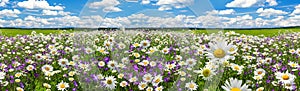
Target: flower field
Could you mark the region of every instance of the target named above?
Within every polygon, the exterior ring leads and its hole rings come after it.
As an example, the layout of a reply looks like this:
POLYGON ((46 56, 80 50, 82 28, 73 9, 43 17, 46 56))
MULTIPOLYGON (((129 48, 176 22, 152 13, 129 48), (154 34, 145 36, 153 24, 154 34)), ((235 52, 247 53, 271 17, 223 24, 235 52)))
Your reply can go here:
POLYGON ((300 82, 300 69, 299 65, 300 57, 300 32, 294 32, 286 33, 275 36, 264 36, 246 35, 231 31, 212 33, 207 34, 201 33, 177 32, 147 31, 137 31, 130 30, 126 31, 102 31, 80 32, 53 34, 44 35, 33 32, 27 35, 20 35, 11 37, 7 36, 0 36, 0 90, 3 91, 103 91, 138 91, 142 90, 147 91, 295 91, 299 90, 300 82))

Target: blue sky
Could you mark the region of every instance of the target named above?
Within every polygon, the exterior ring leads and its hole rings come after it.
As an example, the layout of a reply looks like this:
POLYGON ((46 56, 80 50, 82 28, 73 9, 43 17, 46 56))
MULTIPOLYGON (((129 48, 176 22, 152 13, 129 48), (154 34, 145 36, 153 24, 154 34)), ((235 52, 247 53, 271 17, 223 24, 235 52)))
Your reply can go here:
POLYGON ((25 27, 30 28, 67 27, 188 27, 211 28, 249 28, 272 27, 300 26, 300 4, 300 0, 0 0, 0 27, 25 27))

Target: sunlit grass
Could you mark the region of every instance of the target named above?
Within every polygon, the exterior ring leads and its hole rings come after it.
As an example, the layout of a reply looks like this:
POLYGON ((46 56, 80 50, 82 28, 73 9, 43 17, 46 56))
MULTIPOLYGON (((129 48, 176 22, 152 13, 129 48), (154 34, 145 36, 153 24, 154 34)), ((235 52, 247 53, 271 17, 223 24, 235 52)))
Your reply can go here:
MULTIPOLYGON (((9 36, 24 35, 29 35, 33 32, 31 31, 35 31, 37 33, 41 33, 46 35, 49 34, 59 34, 63 32, 65 30, 36 30, 22 29, 0 29, 0 35, 9 36)), ((72 30, 68 30, 66 31, 70 31, 72 30)))

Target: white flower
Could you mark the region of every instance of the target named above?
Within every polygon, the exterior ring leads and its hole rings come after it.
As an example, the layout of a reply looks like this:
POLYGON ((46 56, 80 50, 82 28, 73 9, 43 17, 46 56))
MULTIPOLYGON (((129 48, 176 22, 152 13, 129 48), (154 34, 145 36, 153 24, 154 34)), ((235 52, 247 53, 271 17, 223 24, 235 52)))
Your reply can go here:
MULTIPOLYGON (((214 70, 210 69, 212 68, 206 67, 204 69, 203 67, 200 71, 200 76, 202 76, 204 80, 211 80, 212 76, 216 75, 215 74, 214 70)), ((197 73, 197 72, 196 71, 196 73, 197 73)))
POLYGON ((105 80, 103 82, 107 88, 114 89, 115 89, 116 83, 119 83, 115 80, 117 79, 112 76, 108 76, 110 77, 105 77, 105 80))
POLYGON ((296 63, 291 61, 287 64, 294 68, 298 68, 299 67, 298 63, 296 63))
POLYGON ((144 66, 148 66, 149 62, 148 60, 144 60, 141 62, 137 64, 144 66))
POLYGON ((280 82, 287 83, 294 82, 295 78, 296 78, 296 76, 290 73, 289 74, 287 70, 285 73, 283 73, 279 72, 275 73, 277 80, 278 78, 280 82))
POLYGON ((4 79, 6 74, 5 72, 0 72, 0 80, 4 79))
POLYGON ((53 71, 53 67, 50 65, 46 65, 42 66, 42 71, 45 72, 49 72, 53 71))
POLYGON ((197 84, 192 81, 185 84, 186 89, 187 87, 190 91, 197 90, 198 86, 197 84))
POLYGON ((135 77, 133 77, 129 79, 129 82, 136 82, 137 80, 137 78, 135 77))
POLYGON ((119 43, 118 46, 119 49, 123 49, 127 46, 123 43, 119 43))
POLYGON ((222 88, 226 91, 251 91, 251 89, 248 89, 248 85, 246 84, 242 85, 242 80, 239 80, 235 78, 230 78, 229 81, 227 79, 226 81, 223 87, 222 85, 222 88))
POLYGON ((169 53, 169 48, 166 47, 162 49, 161 52, 165 54, 169 53))
POLYGON ((33 65, 29 65, 25 68, 29 71, 31 71, 35 69, 33 65))
POLYGON ((143 76, 143 80, 146 82, 151 82, 153 78, 151 74, 148 73, 143 76))
POLYGON ((182 60, 182 56, 178 55, 175 56, 176 61, 181 61, 182 60))
POLYGON ((261 87, 257 88, 257 90, 255 91, 264 91, 264 87, 261 87))
POLYGON ((215 41, 217 42, 215 43, 210 42, 209 45, 210 48, 207 49, 207 56, 210 60, 211 58, 211 61, 221 61, 221 63, 226 60, 231 59, 234 57, 229 55, 232 54, 234 51, 231 52, 232 48, 236 47, 235 46, 231 44, 226 44, 228 43, 224 40, 217 40, 219 41, 215 41))
POLYGON ((160 75, 156 75, 158 76, 155 76, 152 82, 153 87, 154 86, 158 86, 159 83, 163 81, 162 76, 160 75))
POLYGON ((85 51, 86 54, 90 54, 94 52, 91 48, 86 48, 85 51))
POLYGON ((156 62, 152 61, 150 63, 151 68, 152 67, 156 66, 156 62))
POLYGON ((69 85, 68 83, 61 81, 63 82, 61 82, 57 85, 56 85, 58 89, 58 90, 62 90, 62 91, 66 90, 67 87, 68 89, 69 85))
POLYGON ((170 70, 174 68, 175 67, 176 67, 175 63, 176 65, 175 61, 174 63, 169 63, 165 65, 168 71, 169 70, 170 70))
POLYGON ((141 41, 140 45, 144 48, 146 48, 150 46, 150 41, 148 40, 145 40, 141 41))
POLYGON ((149 87, 145 90, 148 91, 153 91, 153 88, 151 87, 149 87))
POLYGON ((265 70, 260 68, 261 69, 257 69, 254 71, 254 75, 258 75, 263 76, 265 75, 265 70))
POLYGON ((20 87, 18 87, 17 86, 16 91, 24 91, 24 89, 20 87))
POLYGON ((125 81, 122 81, 120 84, 121 87, 125 87, 129 84, 125 81))
POLYGON ((197 60, 190 58, 188 59, 187 59, 185 64, 190 67, 192 67, 196 65, 197 60))
POLYGON ((140 82, 138 86, 139 90, 143 90, 149 85, 145 82, 141 82, 141 84, 140 82))
POLYGON ((105 62, 101 61, 99 63, 98 61, 98 66, 102 67, 105 66, 105 62))
POLYGON ((241 74, 243 70, 244 67, 242 66, 240 66, 236 64, 232 64, 231 68, 235 71, 238 71, 238 74, 241 74))
POLYGON ((109 64, 107 64, 109 68, 114 69, 117 67, 118 63, 113 60, 112 60, 107 63, 109 64))
POLYGON ((68 59, 62 58, 64 59, 59 59, 58 62, 59 65, 63 67, 67 66, 68 64, 69 66, 69 62, 68 59))
POLYGON ((105 48, 99 47, 98 47, 97 51, 103 54, 108 54, 110 52, 107 52, 105 48))
POLYGON ((127 64, 129 61, 128 57, 125 57, 121 59, 121 61, 123 64, 127 64))
POLYGON ((163 90, 163 86, 158 86, 160 87, 155 88, 155 91, 162 91, 163 90))

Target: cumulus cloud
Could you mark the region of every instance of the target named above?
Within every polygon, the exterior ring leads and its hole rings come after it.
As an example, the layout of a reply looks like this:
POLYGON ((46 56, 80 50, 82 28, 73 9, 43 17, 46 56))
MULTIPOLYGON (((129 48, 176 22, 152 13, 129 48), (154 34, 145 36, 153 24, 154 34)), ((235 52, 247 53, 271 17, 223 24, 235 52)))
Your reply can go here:
POLYGON ((231 2, 226 4, 226 7, 233 7, 246 8, 251 7, 255 5, 262 5, 266 2, 267 2, 269 6, 274 6, 278 5, 277 1, 275 0, 234 0, 231 2))
MULTIPOLYGON (((103 11, 106 12, 119 12, 123 10, 119 9, 121 8, 115 7, 121 3, 117 0, 101 0, 103 1, 99 1, 90 3, 89 8, 97 9, 102 8, 103 8, 103 11)), ((133 0, 129 0, 131 1, 133 0)))
POLYGON ((292 16, 300 14, 300 4, 296 6, 295 7, 294 11, 290 14, 292 16))
POLYGON ((155 4, 162 7, 159 8, 159 10, 169 10, 173 8, 184 8, 188 6, 193 4, 194 2, 194 0, 157 0, 159 1, 155 4), (167 8, 167 9, 164 8, 168 7, 167 8))
POLYGON ((150 2, 150 0, 142 0, 142 4, 149 4, 150 2))
POLYGON ((17 9, 10 10, 8 9, 3 9, 5 10, 1 10, 0 13, 0 17, 6 16, 7 17, 17 17, 19 16, 17 15, 22 13, 17 9))
POLYGON ((70 12, 59 11, 51 10, 43 10, 42 13, 42 15, 57 16, 58 15, 65 16, 71 14, 70 12))
POLYGON ((17 6, 28 9, 39 9, 54 10, 63 10, 64 8, 64 7, 56 5, 57 6, 50 6, 48 2, 45 0, 26 0, 28 1, 19 2, 18 1, 17 6))
POLYGON ((0 0, 0 7, 7 6, 5 5, 9 3, 9 0, 0 0))
POLYGON ((223 15, 234 14, 236 11, 232 9, 227 9, 225 10, 213 10, 206 13, 208 14, 219 15, 223 15))
POLYGON ((266 17, 275 16, 288 14, 289 13, 281 10, 276 10, 272 8, 266 9, 260 8, 255 12, 260 14, 258 15, 261 16, 265 16, 266 17))
POLYGON ((138 0, 126 0, 124 1, 131 2, 138 2, 138 0))

